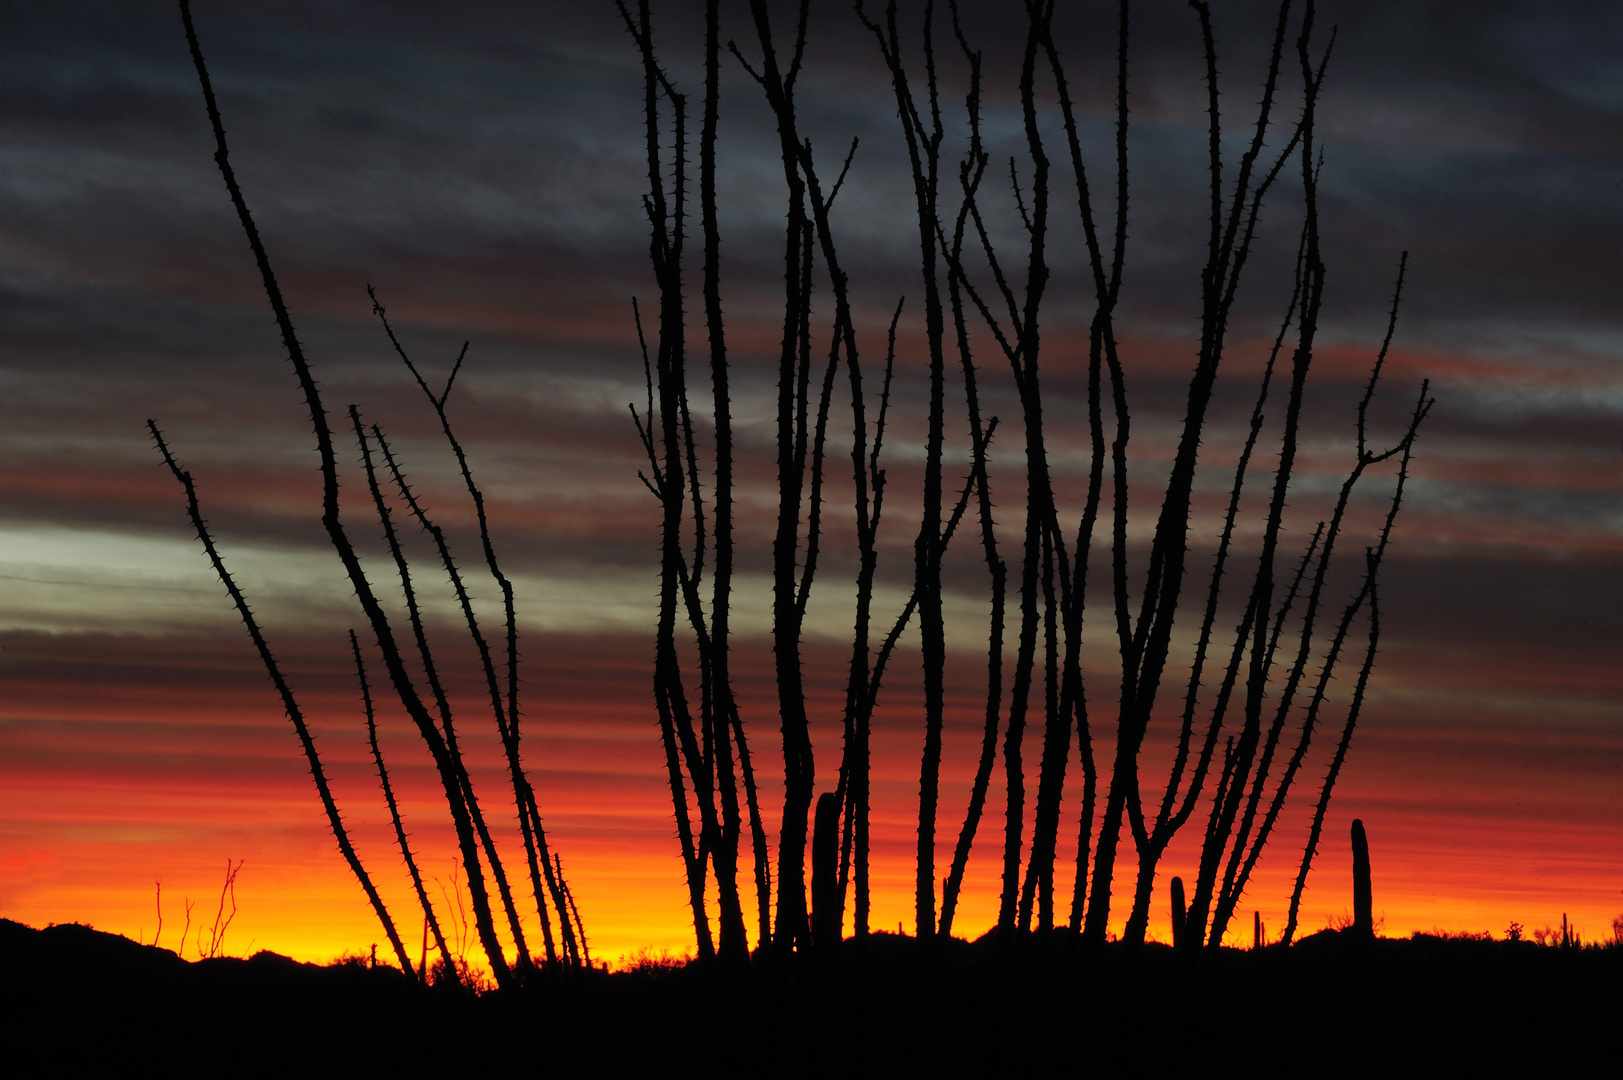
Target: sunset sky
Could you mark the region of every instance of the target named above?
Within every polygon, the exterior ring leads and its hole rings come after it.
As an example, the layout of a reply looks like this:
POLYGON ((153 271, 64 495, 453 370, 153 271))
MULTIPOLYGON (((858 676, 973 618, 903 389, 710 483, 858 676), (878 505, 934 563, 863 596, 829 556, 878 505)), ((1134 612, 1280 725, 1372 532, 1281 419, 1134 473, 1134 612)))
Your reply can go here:
MULTIPOLYGON (((363 618, 319 525, 319 479, 304 407, 224 188, 177 13, 166 3, 0 4, 0 916, 35 925, 75 921, 152 941, 161 880, 167 946, 186 918, 212 920, 227 860, 244 860, 228 948, 324 960, 382 938, 339 855, 288 723, 143 428, 154 417, 196 479, 207 516, 312 719, 347 821, 413 943, 420 926, 372 773, 344 635, 363 618)), ((1362 817, 1371 839, 1376 914, 1388 934, 1575 923, 1585 938, 1610 937, 1623 885, 1623 8, 1586 3, 1323 3, 1320 23, 1340 28, 1320 115, 1327 298, 1291 536, 1304 540, 1349 462, 1352 407, 1382 333, 1399 251, 1409 251, 1409 285, 1373 428, 1386 441, 1425 377, 1436 395, 1384 574, 1382 654, 1304 904, 1308 932, 1351 909, 1348 822, 1362 817)), ((470 565, 477 536, 431 413, 370 314, 369 281, 422 366, 442 376, 464 339, 471 347, 450 410, 489 498, 494 538, 518 590, 525 668, 526 760, 598 957, 691 946, 692 933, 650 689, 659 527, 627 406, 644 396, 630 300, 655 294, 647 257, 640 67, 610 4, 197 0, 195 10, 239 173, 333 414, 353 401, 387 429, 470 565)), ((1205 103, 1196 22, 1181 2, 1140 3, 1134 57, 1134 204, 1121 325, 1135 408, 1135 507, 1152 506, 1196 340, 1205 204, 1205 103)), ((780 316, 783 176, 759 90, 724 63, 721 206, 743 482, 736 673, 773 836, 782 789, 769 638, 775 340, 780 316)), ((889 81, 847 4, 816 4, 801 113, 824 160, 863 140, 837 212, 870 354, 899 294, 918 294, 917 234, 889 81)), ((921 698, 916 654, 899 658, 875 723, 875 927, 910 931, 921 698)), ((1082 389, 1090 299, 1078 236, 1057 235, 1048 322, 1054 457, 1069 515, 1087 470, 1082 389)), ((920 304, 903 319, 878 606, 892 614, 908 595, 926 401, 920 304)), ((967 546, 951 571, 952 681, 938 866, 949 860, 977 751, 986 591, 967 546)), ((1242 403, 1287 299, 1300 195, 1279 193, 1231 337, 1229 417, 1210 431, 1214 493, 1242 403)), ((806 640, 820 791, 833 787, 852 560, 848 510, 835 515, 806 640)), ((1112 4, 1068 4, 1057 26, 1083 105, 1092 168, 1109 169, 1112 4)), ((383 708, 382 737, 426 871, 451 888, 449 829, 428 760, 400 709, 383 708)), ((1232 130, 1249 122, 1273 17, 1264 4, 1213 3, 1232 130)), ((966 29, 987 52, 993 161, 1021 149, 1014 76, 1021 30, 986 2, 965 5, 966 29)), ((1288 814, 1241 906, 1280 928, 1306 829, 1288 814)), ((994 921, 1000 831, 987 814, 957 929, 977 935, 994 921)), ((660 4, 672 74, 698 96, 698 4, 660 4)), ((999 498, 1012 566, 1021 525, 1017 435, 1003 430, 999 498)), ((1007 369, 985 344, 990 410, 1018 420, 1007 369)), ((481 782, 508 822, 494 732, 481 731, 481 782)), ((949 69, 943 108, 961 148, 962 71, 949 69)), ((383 575, 376 528, 355 502, 349 521, 383 575)), ((1192 876, 1191 844, 1179 841, 1161 871, 1192 876)), ((1204 502, 1193 535, 1208 552, 1215 518, 1204 502)), ((724 33, 754 43, 735 0, 724 33)), ((448 594, 435 612, 449 650, 455 639, 448 594)), ((1209 563, 1200 555, 1187 581, 1202 596, 1209 563)), ((472 674, 456 688, 477 716, 472 674)), ((1167 937, 1161 891, 1152 932, 1167 937)))

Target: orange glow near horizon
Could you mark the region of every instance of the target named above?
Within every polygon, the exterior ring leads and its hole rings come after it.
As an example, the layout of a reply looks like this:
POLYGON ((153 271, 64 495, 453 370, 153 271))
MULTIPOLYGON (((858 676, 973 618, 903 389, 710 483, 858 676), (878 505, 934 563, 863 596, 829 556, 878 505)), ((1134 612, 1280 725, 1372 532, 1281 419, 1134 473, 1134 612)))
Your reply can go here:
MULTIPOLYGON (((151 943, 157 931, 154 882, 162 881, 164 946, 176 947, 190 900, 192 934, 214 920, 226 859, 244 860, 226 951, 241 955, 264 948, 314 962, 366 950, 384 937, 334 846, 291 734, 263 696, 233 693, 235 735, 224 736, 203 700, 166 715, 124 700, 124 715, 92 746, 71 730, 95 696, 70 692, 32 701, 37 733, 24 762, 7 764, 0 790, 0 915, 31 925, 74 921, 151 943), (155 725, 191 727, 198 746, 185 757, 143 731, 155 725)), ((1574 823, 1572 809, 1605 797, 1612 778, 1583 768, 1581 754, 1541 760, 1534 747, 1498 746, 1443 729, 1416 730, 1400 690, 1401 667, 1371 709, 1337 793, 1304 901, 1299 935, 1322 929, 1351 910, 1347 822, 1361 816, 1371 837, 1376 916, 1388 936, 1443 930, 1503 934, 1513 921, 1531 930, 1569 918, 1586 940, 1609 939, 1618 911, 1623 826, 1613 819, 1574 823)), ((594 958, 614 963, 642 950, 686 954, 694 943, 657 738, 635 662, 626 661, 609 701, 552 700, 530 720, 533 767, 554 849, 561 852, 586 922, 594 958)), ((900 690, 895 714, 876 731, 872 928, 913 933, 915 750, 900 690)), ((317 726, 345 816, 415 958, 422 926, 358 739, 329 714, 317 726)), ((406 731, 386 727, 385 743, 420 861, 436 901, 451 899, 451 853, 429 770, 413 759, 406 731)), ((1286 814, 1243 900, 1226 940, 1249 945, 1255 909, 1274 940, 1280 933, 1307 819, 1306 789, 1294 815, 1286 814)), ((954 929, 958 936, 976 937, 995 921, 1002 792, 994 782, 954 929)), ((945 875, 967 794, 975 733, 961 717, 949 737, 938 838, 938 875, 945 875)), ((1166 940, 1166 884, 1174 873, 1194 879, 1197 814, 1161 865, 1151 923, 1151 938, 1166 940)), ((1069 799, 1055 900, 1058 922, 1069 913, 1076 804, 1069 799)), ((1119 931, 1132 886, 1131 838, 1125 837, 1112 924, 1119 931)), ((769 776, 775 749, 756 744, 758 768, 769 776)), ((776 818, 776 790, 762 789, 769 824, 776 818)), ((480 774, 485 791, 499 792, 499 770, 480 774)), ((742 877, 752 941, 755 925, 749 880, 742 877)), ((479 948, 469 933, 466 954, 477 962, 479 948)), ((819 745, 838 745, 826 729, 819 745)))
MULTIPOLYGON (((173 792, 44 782, 11 790, 6 802, 26 800, 71 835, 71 814, 92 825, 98 839, 65 835, 57 845, 9 849, 0 866, 7 884, 3 916, 33 926, 73 921, 152 944, 157 930, 154 881, 163 882, 164 945, 175 949, 190 899, 192 933, 214 920, 228 851, 244 860, 226 952, 236 956, 266 948, 304 961, 323 962, 380 944, 380 958, 390 955, 382 934, 307 795, 274 802, 220 791, 173 792), (109 836, 103 817, 137 804, 150 808, 144 820, 127 822, 125 836, 109 836), (216 830, 197 827, 210 818, 255 823, 216 830)), ((1597 881, 1615 876, 1616 827, 1573 832, 1476 835, 1450 830, 1452 850, 1438 850, 1436 822, 1414 824, 1402 814, 1374 811, 1363 814, 1372 838, 1376 918, 1387 937, 1440 930, 1503 934, 1513 921, 1531 930, 1569 919, 1586 941, 1609 940, 1623 898, 1597 881)), ((573 855, 567 866, 585 918, 595 959, 615 963, 638 951, 692 953, 693 932, 673 843, 650 828, 647 836, 554 833, 553 842, 573 855)), ((885 821, 875 847, 873 929, 913 933, 911 831, 885 821)), ((1324 928, 1351 911, 1346 808, 1335 814, 1304 899, 1299 936, 1324 928)), ((1226 940, 1248 945, 1254 909, 1275 941, 1283 927, 1294 868, 1265 857, 1226 940)), ((397 862, 379 836, 367 836, 371 871, 381 882, 414 961, 421 925, 397 862)), ((960 905, 956 934, 973 939, 995 922, 997 897, 987 852, 1000 837, 983 846, 960 905)), ((1173 856, 1158 884, 1150 937, 1167 940, 1165 878, 1193 863, 1173 856)), ((449 859, 424 856, 424 871, 450 886, 449 859)), ((478 961, 478 945, 469 939, 467 956, 478 961)), ((1118 932, 1126 912, 1116 912, 1111 927, 1118 932)), ((1069 880, 1061 879, 1060 895, 1068 898, 1069 880)))
MULTIPOLYGON (((213 919, 226 860, 244 860, 227 948, 239 954, 263 948, 314 961, 363 950, 384 937, 335 848, 288 725, 195 547, 177 528, 128 556, 117 535, 81 532, 128 561, 163 558, 157 571, 118 565, 64 586, 50 550, 62 537, 20 533, 42 562, 17 579, 35 590, 0 634, 7 699, 0 725, 0 916, 26 923, 81 922, 150 942, 156 933, 155 882, 163 882, 163 944, 176 945, 190 899, 193 931, 213 919), (137 584, 125 593, 106 587, 118 572, 137 584)), ((1388 935, 1558 925, 1564 913, 1587 940, 1609 937, 1623 902, 1623 790, 1618 783, 1617 672, 1603 631, 1580 639, 1545 594, 1600 571, 1617 544, 1615 533, 1463 513, 1421 504, 1404 511, 1394 562, 1380 662, 1304 898, 1299 934, 1341 919, 1350 906, 1348 821, 1362 817, 1371 837, 1377 917, 1388 935), (1434 605, 1427 578, 1476 558, 1527 574, 1524 626, 1502 616, 1474 576, 1434 605)), ((651 569, 610 566, 599 579, 586 560, 536 582, 569 598, 520 596, 542 612, 524 634, 526 754, 554 849, 562 855, 597 958, 611 961, 647 949, 684 954, 694 942, 649 686, 651 569)), ((343 812, 411 950, 420 945, 420 919, 378 798, 335 606, 321 606, 344 589, 324 549, 253 549, 227 542, 235 566, 256 573, 255 600, 316 730, 343 812)), ((902 647, 889 676, 874 735, 873 929, 912 932, 919 703, 917 660, 902 647)), ((593 460, 591 475, 551 462, 492 508, 497 527, 589 547, 649 523, 591 478, 626 462, 593 460), (569 496, 556 504, 535 494, 555 487, 569 496)), ((404 720, 382 705, 383 740, 422 867, 439 902, 450 900, 451 853, 434 781, 404 720)), ((1249 943, 1253 909, 1278 937, 1330 736, 1323 735, 1234 919, 1228 941, 1249 943)), ((768 642, 741 602, 734 674, 753 746, 769 840, 775 844, 781 773, 768 642)), ((937 837, 937 881, 949 867, 978 749, 982 660, 971 652, 948 672, 952 690, 937 837)), ((305 513, 309 482, 229 466, 198 471, 223 514, 305 513)), ((1003 816, 999 760, 954 931, 973 938, 995 921, 1003 816)), ((807 668, 821 791, 837 768, 842 660, 825 629, 807 637, 807 668)), ((1511 458, 1440 440, 1416 468, 1421 482, 1531 484, 1544 474, 1504 467, 1511 458)), ((1151 936, 1165 937, 1168 878, 1193 879, 1201 807, 1158 869, 1151 936)), ((1055 892, 1057 920, 1069 915, 1079 784, 1069 782, 1055 892)), ((1136 873, 1130 835, 1123 836, 1111 923, 1120 930, 1136 873)), ((488 744, 480 782, 494 823, 505 824, 502 773, 488 744)), ((1152 790, 1169 721, 1161 717, 1140 766, 1152 790)), ((132 504, 173 497, 143 477, 122 489, 132 504)), ((756 926, 746 844, 740 878, 751 936, 756 926)), ((1107 760, 1110 718, 1094 716, 1095 745, 1107 760)), ((1041 733, 1027 732, 1028 785, 1033 782, 1041 733)), ((0 479, 27 492, 45 488, 15 472, 0 479)), ((477 718, 477 688, 454 688, 477 718)), ((1604 487, 1580 461, 1578 487, 1604 487)), ((520 865, 518 837, 507 836, 509 867, 520 865)))

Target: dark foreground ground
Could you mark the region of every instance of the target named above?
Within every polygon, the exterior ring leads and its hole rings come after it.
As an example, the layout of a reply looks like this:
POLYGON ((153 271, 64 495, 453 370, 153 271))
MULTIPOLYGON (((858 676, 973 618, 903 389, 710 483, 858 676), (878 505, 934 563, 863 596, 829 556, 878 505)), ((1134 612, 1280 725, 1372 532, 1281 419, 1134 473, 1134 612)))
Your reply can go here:
POLYGON ((690 968, 545 979, 511 995, 471 996, 448 987, 423 990, 391 969, 347 965, 321 968, 274 955, 184 963, 171 953, 71 924, 38 930, 0 919, 0 1071, 10 1076, 127 1074, 138 1068, 170 1074, 256 1075, 819 1076, 1348 1076, 1618 1073, 1623 1069, 1623 950, 1432 938, 1363 942, 1327 931, 1285 948, 1202 957, 1195 966, 1161 946, 1148 946, 1135 956, 1113 946, 1085 966, 1067 935, 1010 942, 954 943, 927 956, 911 938, 871 937, 863 964, 849 941, 833 965, 751 970, 725 982, 690 968))

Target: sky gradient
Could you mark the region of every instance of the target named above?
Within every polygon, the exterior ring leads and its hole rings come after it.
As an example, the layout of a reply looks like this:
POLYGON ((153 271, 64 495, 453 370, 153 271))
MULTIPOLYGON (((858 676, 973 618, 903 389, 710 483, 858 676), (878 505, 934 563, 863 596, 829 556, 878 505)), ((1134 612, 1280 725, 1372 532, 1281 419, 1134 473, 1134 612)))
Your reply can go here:
MULTIPOLYGON (((301 695, 361 849, 412 938, 417 924, 374 783, 344 638, 361 617, 318 523, 319 483, 302 403, 222 184, 177 14, 162 4, 0 5, 0 653, 0 915, 33 924, 76 921, 152 940, 158 880, 171 947, 188 897, 211 919, 226 860, 244 859, 229 947, 325 959, 381 937, 333 843, 296 742, 143 429, 155 417, 196 479, 215 534, 301 695)), ((1623 903, 1623 174, 1623 13, 1588 3, 1323 4, 1319 19, 1340 28, 1320 120, 1328 296, 1291 527, 1303 538, 1350 460, 1351 408, 1381 335, 1399 251, 1411 253, 1405 302, 1374 425, 1388 439, 1423 377, 1437 395, 1384 575, 1382 652, 1304 907, 1308 931, 1351 908, 1347 823, 1362 817, 1371 838, 1376 913, 1389 933, 1575 923, 1586 938, 1607 937, 1623 903)), ((609 5, 199 1, 196 13, 241 179, 333 414, 352 401, 385 427, 463 552, 477 539, 431 414, 374 321, 364 287, 375 283, 413 356, 442 375, 463 339, 472 343, 450 410, 489 498, 495 540, 517 587, 524 646, 528 767, 599 957, 690 945, 691 930, 650 690, 659 526, 626 407, 644 394, 629 298, 650 296, 636 56, 609 5)), ((1121 322, 1135 409, 1134 497, 1144 507, 1165 464, 1193 346, 1203 225, 1204 102, 1194 17, 1174 2, 1142 5, 1135 42, 1133 223, 1121 322)), ((773 833, 781 781, 768 640, 775 309, 781 289, 782 178, 768 117, 752 84, 725 67, 721 206, 742 491, 736 671, 773 833)), ((823 156, 863 139, 837 213, 870 352, 897 295, 918 292, 911 204, 888 83, 848 7, 817 6, 802 113, 823 156)), ((909 651, 891 674, 875 730, 875 927, 912 929, 912 845, 920 731, 918 659, 909 651)), ((1048 321, 1054 456, 1067 516, 1076 513, 1087 466, 1082 398, 1088 301, 1079 237, 1057 234, 1048 321)), ((910 581, 925 402, 921 318, 903 319, 889 468, 897 499, 882 540, 879 609, 898 609, 910 581)), ((948 719, 940 859, 950 856, 979 742, 975 627, 987 604, 970 546, 953 558, 948 644, 963 661, 948 719)), ((850 540, 832 538, 806 638, 821 791, 837 766, 841 650, 849 632, 850 540)), ((1238 313, 1222 404, 1241 405, 1288 294, 1298 196, 1282 190, 1238 313)), ((430 770, 402 715, 383 710, 383 740, 427 871, 450 887, 450 850, 430 770)), ((1099 169, 1109 138, 1109 6, 1081 4, 1060 25, 1099 169)), ((1269 25, 1250 5, 1214 3, 1227 106, 1247 122, 1269 25)), ((1306 829, 1288 813, 1242 904, 1278 928, 1306 829)), ((957 928, 976 934, 995 918, 998 833, 987 816, 957 928)), ((1019 44, 991 5, 966 6, 966 24, 1006 88, 1019 44)), ((662 5, 673 75, 697 91, 693 4, 662 5)), ((993 158, 1017 148, 1017 102, 1003 92, 987 103, 993 158)), ((1013 392, 987 347, 989 411, 1016 416, 1013 392)), ((1221 469, 1201 489, 1194 534, 1209 547, 1221 469)), ((1018 437, 1006 431, 995 479, 1016 499, 1018 437)), ((1208 433, 1214 461, 1237 443, 1232 415, 1208 433)), ((489 791, 501 790, 493 737, 479 749, 489 791)), ((1181 839, 1162 874, 1193 871, 1181 839)))

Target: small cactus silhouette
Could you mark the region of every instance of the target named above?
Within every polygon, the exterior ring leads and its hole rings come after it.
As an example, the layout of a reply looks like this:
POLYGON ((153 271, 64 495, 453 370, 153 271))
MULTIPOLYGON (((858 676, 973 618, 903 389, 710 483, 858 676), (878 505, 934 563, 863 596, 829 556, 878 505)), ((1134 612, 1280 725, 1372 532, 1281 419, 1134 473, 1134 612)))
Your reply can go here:
POLYGON ((1187 913, 1184 888, 1181 877, 1174 876, 1171 880, 1170 886, 1171 900, 1171 926, 1174 949, 1182 947, 1184 943, 1186 918, 1187 913))
POLYGON ((813 944, 819 948, 831 948, 839 943, 841 931, 837 874, 839 835, 840 796, 833 792, 825 792, 818 799, 815 812, 812 848, 812 912, 811 927, 813 944))
POLYGON ((1351 840, 1353 856, 1353 891, 1354 913, 1353 930, 1356 936, 1363 938, 1373 938, 1372 891, 1369 852, 1366 832, 1361 819, 1354 819, 1351 828, 1351 840))

